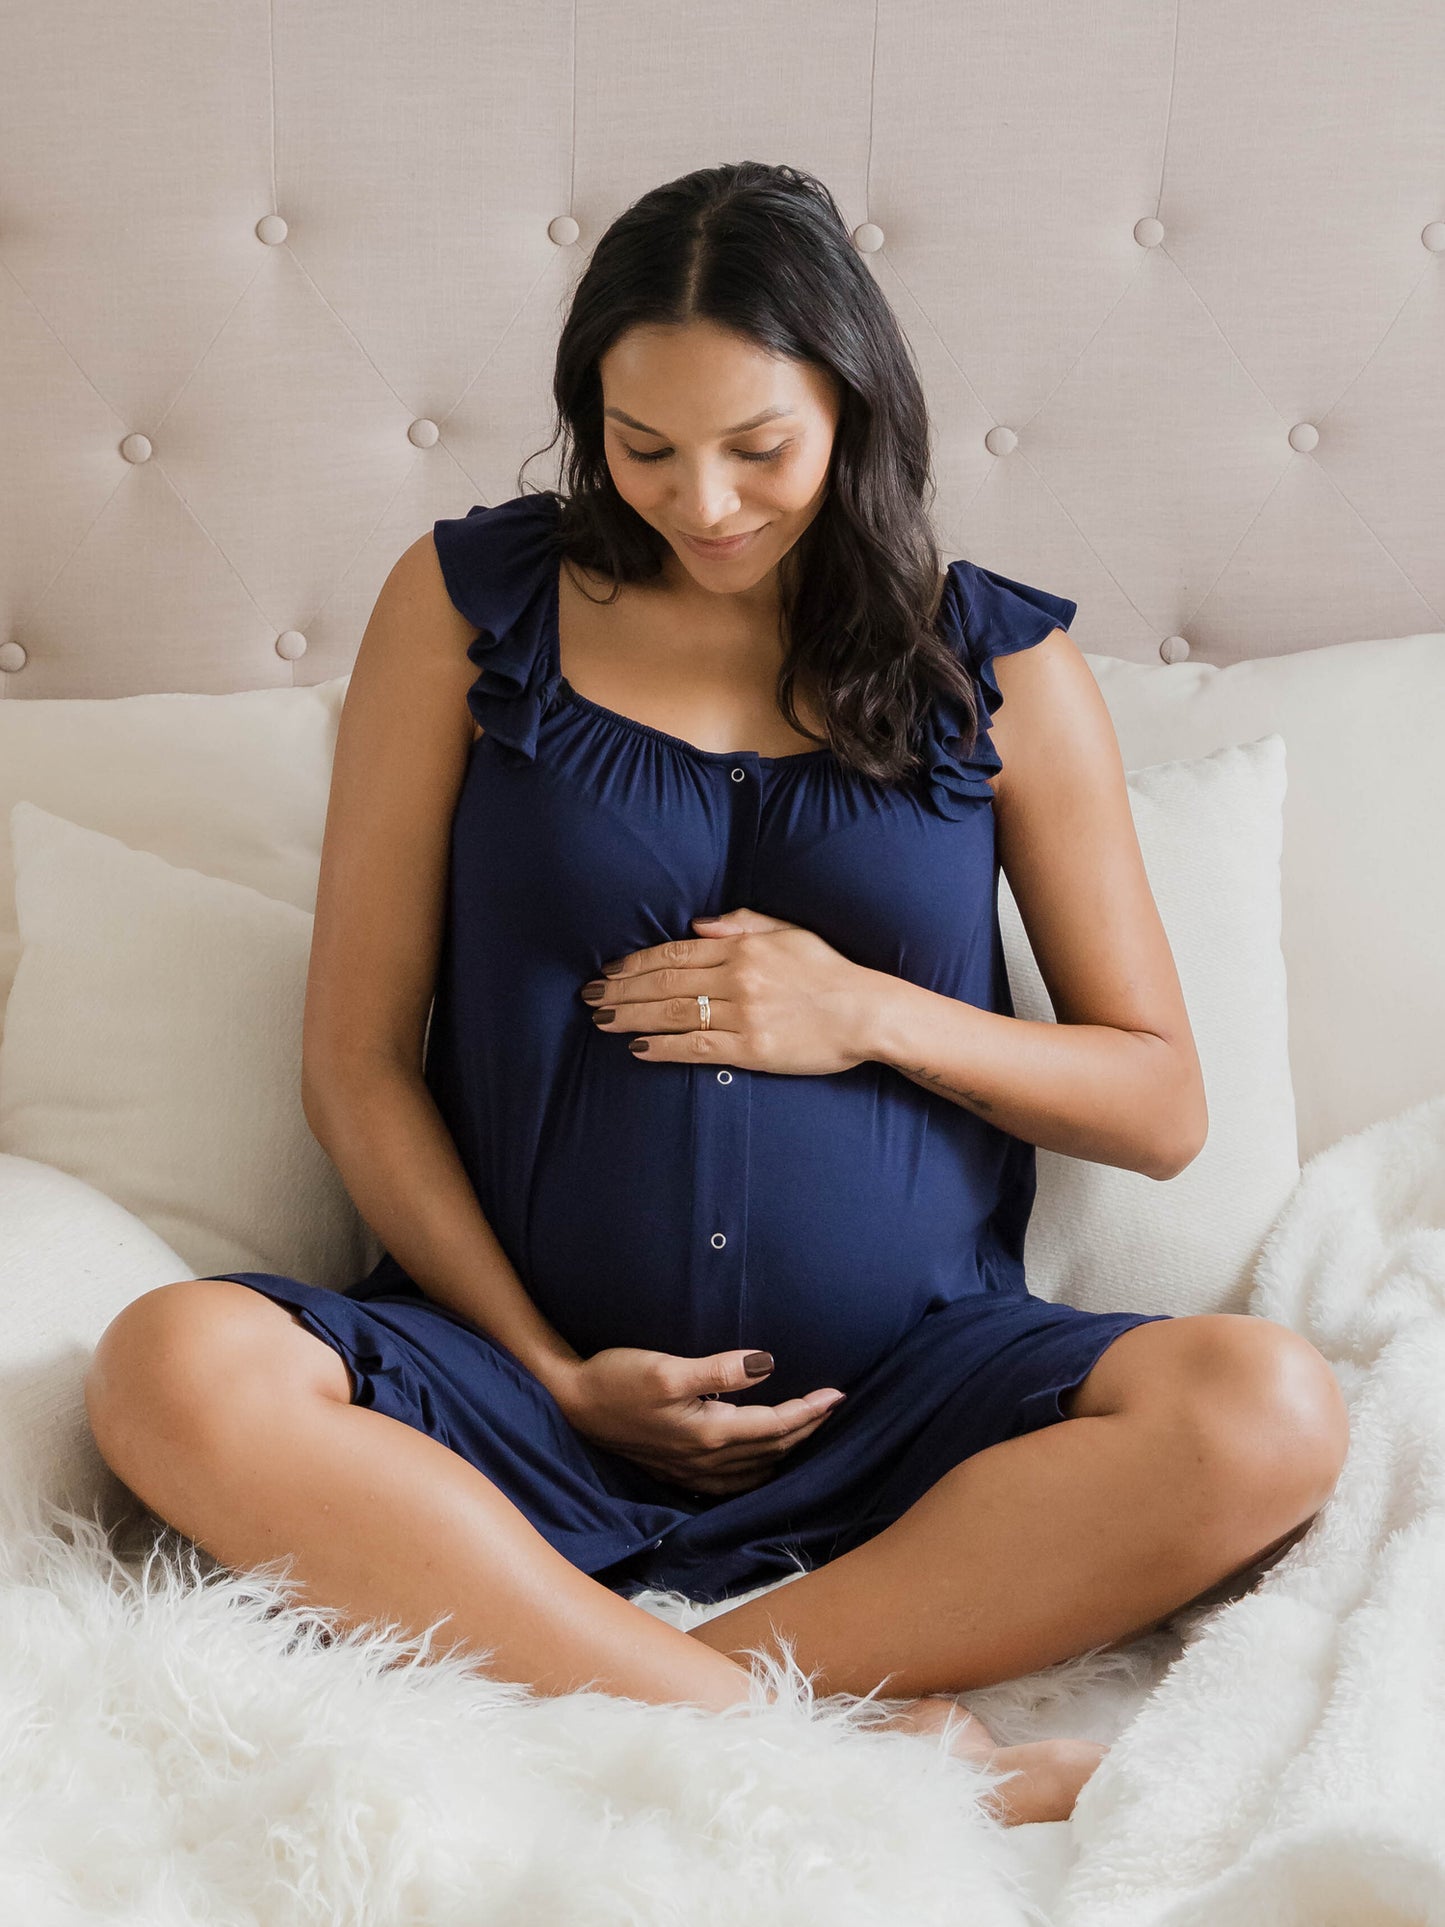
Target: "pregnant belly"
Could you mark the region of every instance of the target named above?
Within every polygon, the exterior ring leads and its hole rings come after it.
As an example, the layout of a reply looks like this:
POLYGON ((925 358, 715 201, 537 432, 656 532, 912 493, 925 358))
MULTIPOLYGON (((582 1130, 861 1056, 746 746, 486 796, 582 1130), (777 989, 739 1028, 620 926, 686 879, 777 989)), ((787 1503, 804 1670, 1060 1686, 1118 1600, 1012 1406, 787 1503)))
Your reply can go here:
POLYGON ((572 1108, 568 1129, 535 1173, 525 1234, 531 1296, 545 1315, 583 1356, 618 1344, 696 1357, 736 1348, 769 1350, 776 1368, 765 1382, 730 1395, 737 1403, 775 1402, 827 1386, 845 1390, 896 1347, 928 1310, 985 1287, 978 1265, 980 1208, 977 1159, 966 1156, 968 1137, 937 1117, 937 1099, 903 1100, 879 1078, 847 1074, 853 1081, 756 1077, 740 1110, 699 1112, 697 1088, 675 1077, 666 1092, 654 1084, 645 1117, 613 1106, 605 1131, 585 1104, 572 1108), (676 1113, 659 1117, 657 1099, 671 1099, 676 1113))

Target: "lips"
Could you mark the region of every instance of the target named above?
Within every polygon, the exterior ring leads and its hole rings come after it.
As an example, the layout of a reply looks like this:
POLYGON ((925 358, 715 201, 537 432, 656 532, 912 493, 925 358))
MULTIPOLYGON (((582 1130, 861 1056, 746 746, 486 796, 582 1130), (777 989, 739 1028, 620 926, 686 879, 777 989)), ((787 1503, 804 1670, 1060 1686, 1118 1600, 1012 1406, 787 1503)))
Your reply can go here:
POLYGON ((682 538, 688 545, 701 554, 720 556, 730 555, 741 550, 760 530, 756 529, 742 533, 738 536, 720 540, 704 540, 684 533, 682 538))

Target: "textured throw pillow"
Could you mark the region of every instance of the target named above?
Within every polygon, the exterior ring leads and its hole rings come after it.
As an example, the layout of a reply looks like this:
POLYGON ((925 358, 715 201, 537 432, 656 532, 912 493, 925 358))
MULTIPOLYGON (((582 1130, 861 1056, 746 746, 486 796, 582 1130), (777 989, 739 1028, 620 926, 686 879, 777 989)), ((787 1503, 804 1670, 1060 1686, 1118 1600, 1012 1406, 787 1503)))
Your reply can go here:
POLYGON ((343 1288, 369 1271, 381 1251, 304 1118, 300 1092, 302 1018, 313 916, 241 884, 183 868, 21 801, 10 813, 21 951, 0 1048, 0 1150, 57 1167, 86 1182, 133 1213, 200 1275, 240 1269, 272 1270, 343 1288))
POLYGON ((0 702, 0 1028, 19 953, 7 826, 12 805, 23 799, 73 822, 209 875, 233 880, 307 911, 313 910, 335 740, 349 675, 315 685, 214 694, 158 693, 117 698, 11 699, 0 702))
MULTIPOLYGON (((1027 1283, 1036 1295, 1089 1310, 1132 1310, 1181 1314, 1243 1310, 1258 1249, 1298 1179, 1297 1133, 1289 1052, 1285 965, 1281 948, 1281 851, 1287 756, 1282 736, 1273 734, 1199 758, 1132 769, 1127 777, 1135 825, 1150 884, 1172 949, 1202 1066, 1210 1117, 1208 1142, 1188 1168, 1168 1181, 1038 1148, 1038 1188, 1024 1253, 1027 1283)), ((1055 1018, 1006 878, 1000 875, 1000 918, 1016 1016, 1042 1021, 1055 1018)))

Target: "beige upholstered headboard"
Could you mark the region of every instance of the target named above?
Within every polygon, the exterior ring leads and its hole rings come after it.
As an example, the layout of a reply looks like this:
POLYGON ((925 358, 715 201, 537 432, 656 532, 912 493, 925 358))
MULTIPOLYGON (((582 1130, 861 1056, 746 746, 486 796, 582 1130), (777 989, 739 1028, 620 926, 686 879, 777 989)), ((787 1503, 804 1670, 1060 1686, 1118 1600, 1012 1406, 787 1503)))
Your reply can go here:
MULTIPOLYGON (((549 439, 551 354, 570 286, 604 225, 640 192, 699 165, 744 158, 793 161, 827 180, 915 348, 934 416, 938 536, 946 551, 1076 599, 1079 646, 1140 661, 1238 658, 1445 628, 1445 84, 1445 7, 1390 0, 1364 11, 1344 0, 1089 0, 1008 6, 973 0, 508 0, 319 7, 300 0, 4 0, 0 88, 0 693, 9 698, 232 691, 344 674, 389 566, 435 518, 516 493, 519 462, 549 439)), ((550 455, 526 471, 538 487, 555 481, 550 455)))

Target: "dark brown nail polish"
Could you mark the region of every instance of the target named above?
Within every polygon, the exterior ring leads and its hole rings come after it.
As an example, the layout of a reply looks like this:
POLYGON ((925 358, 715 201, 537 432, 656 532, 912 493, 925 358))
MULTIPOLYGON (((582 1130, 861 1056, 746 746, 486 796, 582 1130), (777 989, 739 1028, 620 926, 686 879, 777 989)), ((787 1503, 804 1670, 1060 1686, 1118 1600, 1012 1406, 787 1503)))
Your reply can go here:
POLYGON ((615 959, 604 963, 600 968, 605 976, 611 976, 620 973, 626 959, 615 959))
POLYGON ((592 1012, 594 1024, 600 1027, 610 1023, 614 1020, 616 1013, 614 1009, 597 1009, 592 1012))
POLYGON ((750 1375, 757 1376, 771 1371, 774 1367, 773 1355, 765 1351, 755 1351, 746 1356, 744 1362, 745 1369, 750 1375))
POLYGON ((605 994, 606 984, 600 980, 593 980, 582 987, 581 995, 584 1000, 595 1003, 605 994))
POLYGON ((635 1054, 645 1054, 649 1048, 647 1039, 634 1039, 629 1044, 629 1049, 635 1054))

